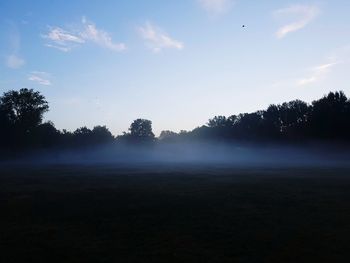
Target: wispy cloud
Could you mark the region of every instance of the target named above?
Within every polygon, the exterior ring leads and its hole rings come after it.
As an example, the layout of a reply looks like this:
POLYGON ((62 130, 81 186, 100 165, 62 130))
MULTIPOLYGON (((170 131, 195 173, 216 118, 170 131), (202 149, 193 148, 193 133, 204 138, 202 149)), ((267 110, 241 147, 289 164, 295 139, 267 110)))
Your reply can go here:
POLYGON ((122 51, 126 49, 126 45, 123 43, 114 43, 109 33, 103 30, 99 29, 97 29, 94 23, 90 22, 87 21, 85 17, 83 17, 82 22, 84 26, 84 31, 80 34, 83 39, 85 40, 89 40, 101 46, 102 47, 115 51, 122 51))
POLYGON ((22 67, 25 63, 25 61, 21 58, 16 55, 17 54, 13 54, 8 56, 7 55, 6 62, 7 67, 14 69, 18 69, 22 67))
POLYGON ((55 48, 61 51, 66 52, 71 51, 73 48, 88 42, 94 43, 102 47, 115 51, 122 51, 126 49, 126 45, 123 43, 117 43, 113 42, 111 35, 107 32, 101 29, 98 29, 94 23, 89 21, 83 16, 80 27, 73 30, 66 30, 62 28, 58 27, 49 27, 49 32, 41 36, 49 41, 44 45, 51 48, 55 48))
POLYGON ((85 41, 81 38, 80 37, 66 31, 61 28, 57 27, 56 28, 52 28, 47 36, 43 36, 53 41, 60 43, 70 42, 77 43, 84 43, 85 41))
POLYGON ((197 0, 197 1, 201 6, 204 9, 211 15, 220 15, 228 12, 234 4, 234 0, 197 0))
POLYGON ((49 44, 45 44, 46 47, 54 48, 59 50, 63 52, 69 52, 72 48, 72 46, 70 45, 59 45, 49 44))
POLYGON ((333 67, 339 63, 340 62, 334 61, 336 62, 331 62, 319 65, 310 69, 311 72, 309 76, 298 80, 297 83, 298 86, 304 86, 318 81, 322 79, 331 71, 333 67))
POLYGON ((66 52, 70 51, 71 49, 79 44, 85 43, 85 40, 81 38, 78 34, 75 34, 71 32, 69 32, 59 27, 49 27, 49 31, 47 35, 42 35, 43 38, 47 39, 51 42, 45 45, 48 47, 51 47, 66 52))
POLYGON ((51 74, 50 74, 46 72, 36 71, 32 71, 28 76, 28 80, 35 82, 38 84, 46 86, 48 86, 52 85, 51 81, 50 80, 51 74))
POLYGON ((138 28, 139 34, 140 32, 141 37, 145 39, 147 43, 146 43, 149 48, 154 52, 159 52, 164 49, 168 49, 171 48, 180 50, 184 48, 184 44, 181 42, 172 38, 169 36, 159 28, 158 27, 153 25, 149 22, 145 22, 147 23, 143 26, 138 28))
POLYGON ((285 37, 289 33, 297 31, 305 27, 320 14, 320 10, 317 6, 313 5, 294 5, 289 7, 281 9, 274 11, 274 15, 278 18, 284 18, 295 17, 295 21, 287 24, 281 27, 277 30, 276 35, 277 38, 281 38, 285 37))
MULTIPOLYGON (((291 77, 285 77, 272 83, 271 87, 276 88, 284 88, 288 87, 293 89, 297 86, 301 87, 315 84, 322 85, 322 82, 329 78, 333 78, 336 76, 333 73, 338 75, 339 78, 339 74, 346 74, 346 69, 350 64, 350 45, 346 46, 343 46, 339 48, 332 50, 326 57, 323 62, 317 65, 312 67, 304 68, 303 72, 301 76, 299 71, 298 75, 291 77)), ((289 71, 288 76, 292 73, 289 71)))

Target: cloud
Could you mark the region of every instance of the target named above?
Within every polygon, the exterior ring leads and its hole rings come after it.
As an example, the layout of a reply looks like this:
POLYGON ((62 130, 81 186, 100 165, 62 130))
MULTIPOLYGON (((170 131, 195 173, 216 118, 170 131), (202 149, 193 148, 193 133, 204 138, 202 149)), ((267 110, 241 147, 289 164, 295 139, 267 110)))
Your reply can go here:
POLYGON ((25 63, 25 61, 21 58, 14 54, 10 55, 9 55, 6 60, 6 65, 10 68, 14 69, 18 69, 22 67, 25 63))
POLYGON ((44 37, 49 39, 58 43, 64 43, 68 42, 79 43, 84 43, 85 41, 81 38, 80 37, 66 31, 61 28, 57 27, 53 28, 52 28, 48 34, 49 35, 44 36, 44 37))
POLYGON ((122 51, 126 49, 126 45, 123 43, 114 43, 109 33, 105 31, 97 29, 95 25, 95 24, 92 23, 87 21, 83 16, 82 22, 85 27, 85 30, 81 33, 81 37, 86 40, 89 40, 101 46, 102 47, 115 51, 122 51))
POLYGON ((126 45, 123 43, 114 43, 109 33, 103 30, 97 28, 95 24, 87 21, 88 20, 83 16, 80 27, 74 30, 69 31, 58 27, 49 27, 49 32, 41 37, 50 41, 44 45, 48 47, 57 49, 63 52, 67 52, 72 50, 75 47, 79 46, 88 42, 92 42, 104 48, 109 49, 113 51, 122 51, 126 49, 126 45))
POLYGON ((173 39, 157 27, 153 25, 149 22, 146 22, 145 26, 141 27, 138 28, 139 34, 140 32, 141 37, 145 39, 147 43, 147 46, 154 52, 159 52, 163 49, 167 49, 171 48, 181 50, 184 48, 184 44, 181 42, 177 40, 173 39))
POLYGON ((311 85, 316 83, 320 84, 329 77, 330 74, 336 71, 342 74, 346 74, 346 69, 350 62, 350 44, 333 50, 326 56, 325 62, 316 66, 304 69, 305 75, 302 77, 297 77, 285 78, 282 80, 278 80, 274 82, 271 86, 275 88, 288 87, 292 89, 296 86, 300 86, 299 87, 311 85))
POLYGON ((229 11, 235 2, 232 0, 197 0, 197 1, 201 6, 204 9, 210 14, 213 15, 220 15, 225 13, 229 11))
POLYGON ((340 62, 330 62, 328 63, 322 64, 312 68, 311 70, 311 74, 307 77, 301 79, 297 81, 297 85, 300 86, 304 86, 318 81, 322 79, 330 72, 333 67, 339 63, 340 62))
POLYGON ((63 52, 69 52, 72 48, 72 47, 59 45, 49 44, 45 44, 46 47, 54 48, 59 50, 63 52))
POLYGON ((52 85, 52 84, 49 78, 50 78, 51 75, 48 73, 46 72, 34 71, 29 74, 28 76, 28 80, 35 82, 38 84, 46 86, 48 86, 52 85))
POLYGON ((73 33, 67 31, 59 27, 49 27, 49 31, 47 35, 42 35, 42 37, 49 40, 51 44, 46 44, 47 47, 50 47, 55 48, 64 52, 67 52, 79 44, 85 43, 85 40, 73 33))
POLYGON ((281 27, 277 30, 276 35, 277 38, 281 38, 285 37, 289 33, 297 31, 305 27, 306 26, 319 15, 320 11, 318 7, 313 5, 294 5, 289 7, 277 10, 274 13, 275 16, 279 18, 283 18, 292 16, 295 17, 299 17, 298 19, 293 22, 292 22, 281 27))

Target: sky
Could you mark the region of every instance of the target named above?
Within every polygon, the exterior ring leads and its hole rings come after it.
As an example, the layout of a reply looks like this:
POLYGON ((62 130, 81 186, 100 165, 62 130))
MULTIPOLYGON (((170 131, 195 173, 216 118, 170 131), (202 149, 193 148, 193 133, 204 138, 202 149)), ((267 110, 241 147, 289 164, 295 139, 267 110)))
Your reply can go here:
POLYGON ((317 99, 330 91, 342 90, 350 97, 349 73, 350 59, 350 0, 303 1, 219 0, 149 0, 145 1, 129 0, 78 0, 72 1, 48 0, 1 0, 0 7, 0 93, 13 89, 30 88, 41 92, 49 102, 50 110, 45 116, 45 120, 52 120, 58 129, 74 130, 83 126, 91 128, 97 125, 105 125, 116 135, 126 131, 134 119, 143 118, 152 120, 154 132, 158 135, 162 130, 191 130, 204 124, 215 115, 229 115, 265 109, 269 104, 301 99, 307 102, 317 99))

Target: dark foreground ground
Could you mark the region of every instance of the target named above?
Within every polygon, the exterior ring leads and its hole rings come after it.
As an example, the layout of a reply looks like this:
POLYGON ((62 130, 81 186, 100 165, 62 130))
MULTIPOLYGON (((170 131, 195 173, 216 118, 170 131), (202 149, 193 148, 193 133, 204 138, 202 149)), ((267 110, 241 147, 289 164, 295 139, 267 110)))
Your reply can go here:
POLYGON ((130 169, 110 166, 58 166, 44 167, 0 167, 0 262, 161 262, 342 262, 350 262, 350 169, 317 168, 261 169, 187 168, 147 167, 130 169))

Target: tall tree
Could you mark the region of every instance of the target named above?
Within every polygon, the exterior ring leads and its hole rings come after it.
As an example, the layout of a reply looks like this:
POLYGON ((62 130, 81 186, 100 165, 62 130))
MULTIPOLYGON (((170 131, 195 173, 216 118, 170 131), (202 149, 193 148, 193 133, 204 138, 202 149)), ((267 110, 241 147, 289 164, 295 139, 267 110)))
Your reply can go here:
POLYGON ((318 136, 322 138, 334 138, 341 137, 349 137, 348 132, 350 131, 345 127, 349 127, 350 118, 348 108, 349 103, 346 96, 341 90, 340 92, 331 92, 327 95, 320 99, 312 102, 312 109, 310 119, 310 124, 311 132, 314 136, 318 136))
POLYGON ((13 149, 31 146, 33 146, 37 144, 36 136, 34 134, 42 122, 44 113, 48 111, 49 107, 45 97, 38 92, 36 92, 31 89, 22 89, 18 91, 12 90, 4 93, 0 98, 0 146, 13 149))
POLYGON ((161 131, 161 132, 159 136, 159 140, 164 141, 168 141, 176 139, 178 136, 179 135, 175 132, 168 130, 165 130, 161 131))
POLYGON ((155 136, 152 130, 152 123, 150 120, 144 119, 137 119, 133 121, 129 129, 131 138, 138 140, 147 140, 145 141, 153 140, 155 136))
POLYGON ((21 89, 18 91, 14 91, 14 90, 4 93, 2 97, 0 97, 0 107, 3 117, 9 123, 15 127, 15 129, 21 132, 29 132, 42 123, 44 113, 48 111, 49 107, 45 97, 38 92, 31 89, 21 89))

